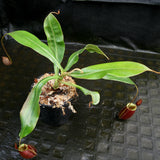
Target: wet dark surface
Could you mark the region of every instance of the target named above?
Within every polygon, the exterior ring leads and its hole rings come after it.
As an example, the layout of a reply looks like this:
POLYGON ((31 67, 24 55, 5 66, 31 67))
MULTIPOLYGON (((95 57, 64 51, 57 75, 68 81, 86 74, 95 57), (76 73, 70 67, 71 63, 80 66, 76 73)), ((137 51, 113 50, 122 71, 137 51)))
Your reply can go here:
MULTIPOLYGON (((68 123, 59 127, 55 127, 47 125, 39 121, 37 126, 33 133, 23 139, 23 143, 29 143, 35 145, 38 151, 38 156, 33 159, 42 160, 111 160, 160 160, 160 88, 159 84, 160 80, 160 75, 156 75, 148 72, 133 78, 134 79, 139 88, 139 98, 143 98, 143 104, 139 106, 133 117, 126 121, 120 121, 115 118, 118 111, 132 99, 136 91, 134 87, 129 85, 116 82, 106 81, 101 80, 95 81, 84 81, 76 80, 77 83, 89 89, 99 91, 101 95, 101 101, 99 105, 89 108, 88 105, 90 98, 85 96, 79 91, 79 98, 74 105, 78 113, 71 116, 68 123)), ((46 72, 53 72, 52 64, 49 61, 35 53, 29 49, 18 45, 15 43, 6 45, 7 48, 14 62, 12 66, 5 66, 0 63, 0 139, 0 160, 13 160, 22 159, 14 148, 14 143, 18 141, 18 134, 20 129, 19 112, 22 105, 29 91, 34 78, 46 72)), ((125 60, 131 60, 143 63, 155 70, 160 70, 160 56, 155 54, 139 53, 128 50, 119 50, 104 46, 105 53, 109 53, 108 55, 112 61, 125 60)), ((107 62, 102 56, 94 54, 88 54, 84 53, 80 57, 79 65, 76 67, 83 67, 91 64, 107 62)), ((82 46, 67 44, 66 55, 68 56, 82 46)))

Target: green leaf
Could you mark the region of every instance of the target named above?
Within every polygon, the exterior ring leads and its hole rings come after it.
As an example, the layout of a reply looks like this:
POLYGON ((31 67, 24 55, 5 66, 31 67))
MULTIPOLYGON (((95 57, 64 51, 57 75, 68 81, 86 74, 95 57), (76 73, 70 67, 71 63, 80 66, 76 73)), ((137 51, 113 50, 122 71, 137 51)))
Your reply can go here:
POLYGON ((93 53, 95 52, 104 56, 109 60, 109 59, 105 54, 97 45, 89 44, 88 45, 87 44, 85 48, 88 52, 93 53))
POLYGON ((132 84, 130 85, 135 85, 135 83, 128 77, 118 77, 107 74, 107 75, 103 77, 103 79, 108 80, 118 81, 123 83, 132 84))
POLYGON ((19 43, 23 45, 32 49, 43 56, 47 58, 59 68, 62 70, 63 70, 63 69, 60 64, 52 53, 51 49, 44 43, 40 41, 37 37, 30 33, 26 31, 18 30, 20 31, 16 31, 8 33, 7 34, 9 35, 19 43))
POLYGON ((44 23, 44 30, 47 38, 48 44, 48 45, 54 54, 54 55, 60 64, 62 62, 65 50, 65 46, 63 34, 61 27, 58 21, 55 16, 51 13, 45 18, 44 23))
MULTIPOLYGON (((61 27, 58 21, 55 16, 51 13, 45 18, 44 23, 44 30, 46 35, 49 48, 51 49, 55 57, 58 61, 60 63, 62 62, 64 55, 65 50, 65 46, 63 34, 61 27)), ((58 72, 58 71, 55 65, 55 71, 58 72)))
POLYGON ((41 93, 41 90, 44 84, 48 82, 48 81, 52 79, 56 79, 59 77, 57 76, 51 76, 43 79, 39 82, 38 83, 35 87, 33 87, 26 100, 20 112, 21 126, 21 130, 19 134, 19 135, 21 139, 31 133, 34 129, 37 123, 39 116, 40 111, 39 102, 39 97, 41 93))
POLYGON ((146 71, 153 71, 146 66, 140 63, 129 61, 119 61, 121 62, 116 62, 106 63, 94 65, 81 69, 83 72, 84 73, 77 71, 73 71, 75 72, 71 73, 71 76, 75 78, 86 79, 100 79, 107 75, 109 75, 119 77, 131 77, 142 73, 146 71))
POLYGON ((104 53, 98 46, 91 44, 89 44, 84 47, 84 48, 77 51, 72 54, 69 58, 67 64, 65 68, 65 71, 68 71, 73 65, 77 63, 79 59, 79 55, 85 51, 83 50, 86 50, 91 53, 96 53, 100 54, 104 56, 108 59, 109 59, 104 53))
POLYGON ((64 71, 68 71, 74 64, 78 62, 79 58, 79 55, 86 49, 84 48, 82 49, 81 49, 73 53, 69 58, 66 66, 64 70, 64 71))
POLYGON ((75 71, 70 74, 70 76, 71 76, 75 78, 82 79, 97 80, 102 78, 107 74, 106 71, 100 71, 94 70, 96 71, 83 72, 83 70, 82 68, 82 72, 78 71, 75 71))
POLYGON ((63 83, 70 86, 73 86, 79 89, 86 95, 90 95, 92 98, 92 104, 97 105, 99 103, 100 99, 100 94, 96 91, 91 91, 83 87, 76 84, 71 83, 67 82, 61 82, 63 83))

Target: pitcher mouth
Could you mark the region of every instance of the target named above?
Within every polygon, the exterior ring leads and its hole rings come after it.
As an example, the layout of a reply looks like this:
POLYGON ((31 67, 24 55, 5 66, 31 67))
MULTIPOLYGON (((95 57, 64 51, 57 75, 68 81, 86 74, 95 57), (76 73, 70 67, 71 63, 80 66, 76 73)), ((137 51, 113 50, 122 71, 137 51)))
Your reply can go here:
POLYGON ((135 111, 137 108, 137 106, 133 103, 128 103, 127 105, 127 109, 129 109, 131 111, 135 111))

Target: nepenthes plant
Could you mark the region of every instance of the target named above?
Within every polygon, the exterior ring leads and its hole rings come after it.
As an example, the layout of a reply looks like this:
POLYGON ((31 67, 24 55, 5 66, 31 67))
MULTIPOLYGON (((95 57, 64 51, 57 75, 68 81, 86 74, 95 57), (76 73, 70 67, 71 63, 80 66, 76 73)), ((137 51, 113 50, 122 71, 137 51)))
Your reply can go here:
POLYGON ((21 139, 27 136, 33 131, 36 126, 40 113, 40 105, 45 103, 46 99, 50 97, 50 100, 47 100, 47 104, 51 105, 53 109, 56 108, 60 108, 63 112, 65 116, 64 102, 69 102, 69 108, 72 112, 76 112, 71 104, 70 99, 76 95, 76 87, 80 90, 86 95, 90 95, 92 99, 88 106, 97 105, 100 101, 100 94, 96 91, 92 91, 85 88, 75 83, 73 79, 97 80, 101 79, 105 80, 109 80, 121 82, 135 86, 137 90, 137 93, 133 100, 129 104, 129 105, 134 102, 138 94, 138 88, 135 83, 131 79, 131 77, 141 74, 147 71, 153 72, 159 74, 159 73, 149 68, 143 64, 131 61, 123 61, 109 62, 109 59, 106 55, 97 45, 89 44, 86 45, 81 49, 72 53, 68 59, 66 66, 62 66, 62 62, 64 57, 65 50, 65 46, 63 34, 61 27, 55 15, 53 15, 57 13, 53 12, 48 14, 44 21, 44 31, 46 35, 47 39, 47 44, 43 42, 33 34, 23 30, 14 31, 4 35, 1 40, 2 46, 9 59, 9 64, 13 63, 12 62, 11 58, 8 54, 4 46, 3 41, 5 36, 10 36, 22 45, 28 47, 32 49, 36 52, 50 60, 53 64, 53 73, 45 75, 38 79, 35 79, 35 82, 25 102, 24 103, 20 112, 21 128, 19 135, 19 145, 20 146, 16 147, 23 157, 26 158, 26 153, 29 158, 36 156, 36 150, 32 146, 25 144, 21 144, 21 139), (85 68, 73 68, 78 61, 80 55, 85 51, 92 54, 98 53, 108 60, 106 63, 96 64, 84 67, 85 68), (55 93, 61 93, 58 97, 55 93), (67 98, 65 97, 67 94, 67 98))

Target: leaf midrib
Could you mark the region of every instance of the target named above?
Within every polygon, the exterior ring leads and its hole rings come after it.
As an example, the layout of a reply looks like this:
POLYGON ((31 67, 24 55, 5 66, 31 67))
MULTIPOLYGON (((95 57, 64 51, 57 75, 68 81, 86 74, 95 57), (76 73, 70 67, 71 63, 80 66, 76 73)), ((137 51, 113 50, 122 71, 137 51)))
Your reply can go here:
POLYGON ((49 20, 49 25, 53 34, 53 39, 54 39, 53 43, 54 41, 55 51, 55 56, 59 61, 58 54, 58 49, 56 44, 58 44, 56 42, 55 33, 51 24, 51 20, 49 20))
MULTIPOLYGON (((85 71, 82 73, 74 73, 73 71, 72 75, 81 76, 90 75, 95 74, 99 72, 103 72, 112 71, 112 70, 116 71, 121 70, 119 71, 124 70, 126 71, 127 69, 128 71, 131 69, 122 68, 120 69, 100 69, 96 70, 94 69, 86 71, 85 71), (91 73, 91 71, 92 71, 92 72, 91 73)), ((144 70, 140 69, 136 70, 138 69, 132 69, 132 70, 136 71, 134 70, 139 71, 144 71, 142 72, 140 73, 146 72, 144 70)), ((83 72, 83 69, 82 70, 83 72)), ((148 71, 149 71, 149 70, 148 69, 148 71)), ((131 74, 132 74, 132 73, 131 72, 131 74)))

